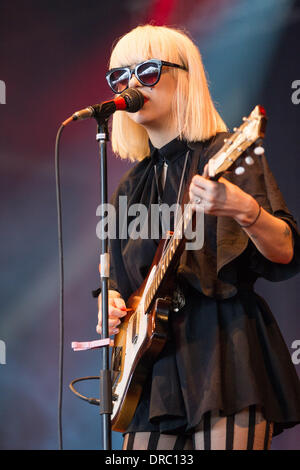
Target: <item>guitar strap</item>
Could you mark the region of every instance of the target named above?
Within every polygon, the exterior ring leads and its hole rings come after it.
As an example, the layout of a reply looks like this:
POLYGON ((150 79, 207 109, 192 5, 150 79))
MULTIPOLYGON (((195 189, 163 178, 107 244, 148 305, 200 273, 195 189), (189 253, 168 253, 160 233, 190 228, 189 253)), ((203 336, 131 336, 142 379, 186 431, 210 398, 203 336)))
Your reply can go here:
MULTIPOLYGON (((194 175, 198 173, 198 171, 200 156, 204 148, 204 143, 202 145, 193 150, 192 153, 191 164, 187 179, 187 183, 186 184, 181 202, 182 214, 184 210, 184 205, 189 202, 189 187, 192 179, 194 175)), ((184 292, 181 287, 177 282, 174 288, 172 298, 172 305, 173 311, 178 311, 185 306, 186 301, 184 292)))
POLYGON ((192 152, 191 164, 187 179, 187 181, 181 203, 182 208, 183 208, 185 203, 186 205, 189 201, 189 187, 192 179, 194 175, 198 173, 198 169, 200 158, 201 153, 204 148, 204 144, 200 145, 202 146, 197 146, 192 152))
MULTIPOLYGON (((155 177, 158 195, 158 199, 159 211, 160 222, 163 236, 166 232, 163 221, 162 213, 161 209, 162 199, 162 195, 164 188, 167 174, 168 166, 167 162, 165 160, 162 169, 161 175, 158 178, 158 173, 156 165, 154 165, 155 177)), ((185 159, 180 181, 176 204, 176 211, 174 219, 174 228, 177 224, 178 210, 178 205, 181 197, 183 182, 186 170, 187 163, 190 152, 190 149, 186 153, 185 159)))
MULTIPOLYGON (((180 181, 176 204, 177 209, 179 204, 181 204, 182 209, 189 200, 189 186, 193 176, 197 173, 200 156, 203 145, 193 150, 192 154, 191 165, 183 195, 182 196, 183 188, 183 184, 185 177, 187 164, 191 150, 189 149, 186 154, 183 168, 180 181)), ((158 195, 158 201, 159 207, 162 203, 162 195, 164 188, 167 174, 168 166, 165 160, 164 162, 161 174, 159 177, 156 165, 154 165, 155 177, 158 195)), ((162 215, 160 210, 160 218, 162 230, 162 233, 166 233, 165 232, 163 225, 162 215)), ((174 219, 174 227, 176 226, 177 222, 178 213, 179 211, 177 210, 174 219)))

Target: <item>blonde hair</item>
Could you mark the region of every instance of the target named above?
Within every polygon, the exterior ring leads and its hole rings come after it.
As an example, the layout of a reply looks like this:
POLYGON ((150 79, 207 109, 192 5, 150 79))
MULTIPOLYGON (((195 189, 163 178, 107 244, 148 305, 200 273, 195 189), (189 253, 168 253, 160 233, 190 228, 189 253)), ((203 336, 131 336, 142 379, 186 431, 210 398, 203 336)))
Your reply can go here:
MULTIPOLYGON (((173 68, 167 71, 177 77, 177 86, 172 105, 172 110, 175 115, 178 126, 178 134, 180 138, 190 142, 205 140, 213 136, 218 132, 227 131, 226 126, 216 109, 211 98, 200 53, 193 41, 184 33, 177 29, 162 26, 144 25, 137 27, 119 39, 112 51, 109 68, 125 66, 138 63, 151 58, 159 59, 185 66, 188 71, 173 68)), ((112 126, 112 150, 122 158, 127 158, 133 161, 142 159, 149 154, 148 134, 144 128, 130 119, 125 112, 116 112, 113 117, 112 126)))

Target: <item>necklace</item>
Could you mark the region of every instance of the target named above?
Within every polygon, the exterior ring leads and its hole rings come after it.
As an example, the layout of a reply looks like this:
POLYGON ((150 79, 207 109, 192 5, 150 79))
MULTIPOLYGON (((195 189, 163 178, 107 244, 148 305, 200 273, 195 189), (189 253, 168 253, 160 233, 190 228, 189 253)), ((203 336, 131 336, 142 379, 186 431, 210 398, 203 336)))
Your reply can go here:
MULTIPOLYGON (((162 205, 162 195, 164 188, 166 180, 168 165, 166 161, 164 160, 162 172, 160 179, 158 177, 157 167, 155 164, 154 166, 156 186, 157 188, 158 197, 159 215, 163 234, 167 233, 166 232, 163 221, 161 205, 162 205)), ((178 215, 179 203, 181 199, 182 189, 186 168, 187 163, 190 151, 188 150, 186 153, 183 169, 181 175, 180 183, 178 192, 177 197, 176 206, 176 210, 174 218, 174 227, 176 227, 178 215)))

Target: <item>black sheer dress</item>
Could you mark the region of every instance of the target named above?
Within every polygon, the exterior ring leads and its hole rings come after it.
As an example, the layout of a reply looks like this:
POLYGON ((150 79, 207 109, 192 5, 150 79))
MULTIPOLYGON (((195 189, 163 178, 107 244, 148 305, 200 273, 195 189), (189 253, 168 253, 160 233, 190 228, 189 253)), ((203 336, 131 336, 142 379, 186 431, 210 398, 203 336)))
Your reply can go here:
MULTIPOLYGON (((286 205, 264 157, 254 156, 254 164, 248 167, 244 175, 237 176, 234 172, 226 174, 226 178, 253 196, 264 209, 286 221, 293 230, 295 252, 293 260, 287 265, 272 263, 261 255, 246 234, 232 218, 205 215, 205 239, 203 249, 195 251, 187 251, 182 255, 177 272, 178 285, 184 293, 185 305, 177 312, 171 312, 169 340, 151 369, 140 402, 127 432, 156 431, 171 433, 192 432, 207 411, 220 410, 222 415, 229 415, 253 404, 260 405, 267 420, 274 422, 274 435, 300 422, 300 383, 289 352, 275 320, 265 301, 254 290, 254 283, 259 276, 274 281, 289 279, 300 270, 300 239, 295 222, 286 205)), ((165 160, 168 165, 167 178, 161 202, 171 205, 177 202, 178 189, 187 152, 189 152, 184 180, 187 185, 192 162, 201 174, 207 160, 217 152, 227 134, 221 133, 206 142, 189 143, 176 139, 158 150, 151 146, 151 155, 140 162, 124 175, 112 199, 115 209, 119 208, 119 196, 127 196, 127 205, 142 203, 149 208, 150 204, 158 202, 157 185, 155 180, 154 165, 159 168, 165 160)), ((149 269, 158 244, 158 240, 124 238, 111 240, 111 273, 110 288, 118 290, 125 301, 141 284, 149 269)), ((129 226, 130 216, 125 223, 129 226)))

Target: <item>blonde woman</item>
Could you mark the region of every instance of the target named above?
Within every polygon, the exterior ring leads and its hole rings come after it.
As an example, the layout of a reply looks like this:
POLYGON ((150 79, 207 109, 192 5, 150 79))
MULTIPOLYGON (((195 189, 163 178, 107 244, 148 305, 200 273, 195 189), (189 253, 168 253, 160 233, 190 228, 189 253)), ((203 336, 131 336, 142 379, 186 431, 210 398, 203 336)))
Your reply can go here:
MULTIPOLYGON (((272 314, 263 299, 254 292, 253 285, 259 276, 275 281, 286 279, 299 271, 299 237, 294 219, 288 210, 264 157, 254 157, 254 163, 242 177, 231 173, 215 182, 206 177, 206 164, 222 145, 228 135, 226 126, 215 108, 210 95, 199 51, 187 34, 172 28, 144 25, 134 29, 120 39, 112 51, 107 80, 113 92, 120 93, 129 87, 138 89, 147 100, 141 110, 135 113, 118 112, 113 115, 112 144, 114 152, 122 158, 137 162, 124 176, 111 201, 119 209, 119 196, 127 196, 128 207, 139 202, 150 210, 151 205, 161 203, 170 205, 182 200, 184 192, 194 204, 194 210, 200 211, 199 200, 205 213, 205 236, 203 249, 183 252, 176 273, 180 301, 178 310, 170 315, 168 341, 151 369, 135 414, 124 436, 123 449, 269 449, 272 436, 300 422, 299 381, 287 348, 272 314)), ((159 241, 153 237, 123 238, 110 241, 111 263, 109 299, 109 330, 112 335, 117 333, 128 297, 140 286, 148 271, 159 241)), ((97 331, 101 332, 101 302, 99 302, 99 316, 97 331)))

